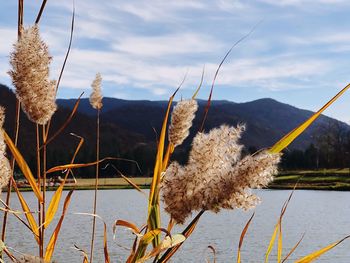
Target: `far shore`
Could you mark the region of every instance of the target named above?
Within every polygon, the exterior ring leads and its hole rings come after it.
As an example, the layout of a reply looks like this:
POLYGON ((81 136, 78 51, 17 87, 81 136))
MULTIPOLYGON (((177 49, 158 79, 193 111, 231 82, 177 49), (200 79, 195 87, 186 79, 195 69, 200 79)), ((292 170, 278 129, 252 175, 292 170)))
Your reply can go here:
MULTIPOLYGON (((297 182, 296 189, 325 190, 350 191, 350 173, 348 168, 344 169, 321 170, 295 171, 285 171, 276 176, 274 181, 266 188, 270 189, 293 189, 297 182)), ((132 189, 134 187, 122 178, 99 178, 99 189, 132 189)), ((74 189, 79 190, 94 190, 95 178, 77 178, 77 184, 67 183, 64 188, 66 190, 74 189)), ((148 189, 151 183, 152 179, 151 177, 130 177, 129 179, 141 189, 148 189)), ((54 186, 48 186, 47 191, 55 191, 58 187, 58 183, 54 186)), ((30 186, 20 187, 20 191, 31 191, 30 186)))

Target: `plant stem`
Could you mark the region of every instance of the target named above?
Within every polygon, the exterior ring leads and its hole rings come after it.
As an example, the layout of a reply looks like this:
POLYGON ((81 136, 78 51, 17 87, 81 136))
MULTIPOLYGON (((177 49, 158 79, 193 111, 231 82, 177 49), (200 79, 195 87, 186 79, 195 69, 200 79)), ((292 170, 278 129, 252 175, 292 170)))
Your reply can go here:
MULTIPOLYGON (((41 169, 40 150, 40 135, 39 126, 40 125, 36 124, 36 147, 37 167, 37 172, 38 186, 40 192, 41 190, 41 169)), ((40 257, 43 257, 42 230, 42 222, 43 224, 42 217, 42 205, 38 199, 38 212, 39 210, 38 216, 38 220, 40 228, 39 231, 39 253, 40 257)))
MULTIPOLYGON (((18 143, 19 126, 20 122, 20 103, 18 99, 16 99, 16 111, 15 118, 14 139, 14 143, 16 147, 18 143)), ((23 25, 23 0, 18 0, 18 26, 17 39, 19 40, 21 36, 21 29, 23 25)), ((8 214, 8 211, 5 211, 4 214, 2 228, 1 240, 5 243, 6 234, 6 230, 8 214)), ((12 180, 10 180, 8 185, 7 192, 6 201, 6 205, 9 206, 10 204, 10 200, 12 185, 12 180)), ((13 155, 11 158, 11 165, 12 175, 11 175, 13 178, 14 172, 15 159, 13 155)))
MULTIPOLYGON (((42 214, 42 223, 46 222, 45 221, 45 217, 46 195, 46 153, 47 155, 46 146, 46 134, 45 125, 43 125, 42 128, 43 147, 42 164, 42 175, 43 195, 42 214)), ((45 225, 43 224, 41 230, 41 243, 42 249, 41 247, 42 253, 44 250, 44 241, 45 225)))
MULTIPOLYGON (((97 206, 97 192, 98 188, 99 170, 99 166, 100 144, 100 109, 98 109, 97 112, 97 119, 96 138, 96 169, 95 186, 94 201, 93 214, 96 214, 97 206)), ((93 257, 94 241, 95 235, 96 221, 96 217, 93 217, 92 235, 91 240, 90 262, 91 263, 93 262, 93 257)))

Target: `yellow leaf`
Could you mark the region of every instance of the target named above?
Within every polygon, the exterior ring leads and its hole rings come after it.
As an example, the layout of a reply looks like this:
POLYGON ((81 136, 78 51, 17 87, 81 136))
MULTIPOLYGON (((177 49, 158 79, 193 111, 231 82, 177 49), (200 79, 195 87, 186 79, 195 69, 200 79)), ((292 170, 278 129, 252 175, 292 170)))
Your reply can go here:
POLYGON ((33 233, 35 238, 39 245, 39 229, 37 224, 33 216, 31 211, 30 211, 29 207, 24 198, 20 192, 17 186, 15 181, 13 179, 12 184, 13 182, 13 186, 17 194, 19 200, 28 222, 31 229, 33 233))
POLYGON ((64 184, 64 180, 55 192, 50 202, 49 206, 47 210, 46 216, 46 220, 44 224, 44 227, 47 228, 52 221, 57 211, 61 197, 63 189, 64 184))
POLYGON ((270 241, 265 257, 265 263, 269 262, 268 261, 269 254, 270 254, 274 245, 275 240, 278 232, 279 224, 278 222, 275 226, 273 234, 270 240, 270 241))
POLYGON ((323 248, 308 255, 296 261, 295 263, 308 263, 313 261, 336 246, 341 243, 345 240, 350 237, 350 236, 348 236, 323 248))
POLYGON ((107 157, 98 161, 87 163, 74 164, 70 164, 60 165, 49 169, 46 173, 51 173, 64 170, 71 169, 81 168, 95 165, 98 163, 100 163, 106 160, 118 160, 118 158, 107 157))
POLYGON ((282 255, 282 246, 283 248, 282 243, 282 220, 280 220, 279 224, 278 239, 278 243, 277 258, 277 262, 280 263, 281 263, 282 255))
POLYGON ((54 251, 58 236, 64 218, 70 202, 71 196, 73 192, 73 190, 71 190, 68 194, 66 198, 64 203, 63 210, 61 217, 54 231, 51 236, 45 252, 45 257, 44 255, 45 262, 50 262, 52 255, 54 251))
MULTIPOLYGON (((69 171, 67 171, 64 178, 59 187, 54 194, 51 200, 48 208, 46 214, 46 220, 43 227, 47 228, 53 219, 57 211, 62 194, 64 186, 69 174, 69 171)), ((70 134, 80 139, 79 144, 78 144, 76 149, 71 160, 71 164, 73 164, 76 157, 80 149, 84 142, 83 138, 77 135, 73 134, 70 134)))
POLYGON ((133 233, 137 235, 140 234, 141 230, 134 224, 130 222, 122 220, 117 220, 114 225, 113 228, 113 232, 115 235, 116 229, 117 226, 121 226, 131 229, 133 233))
POLYGON ((280 152, 296 139, 299 135, 315 121, 322 113, 325 109, 326 109, 343 94, 346 90, 350 88, 350 84, 346 86, 337 94, 329 101, 319 110, 315 113, 307 120, 299 126, 290 132, 286 135, 272 147, 269 151, 272 153, 276 153, 280 152))
POLYGON ((4 130, 2 130, 3 132, 5 141, 8 146, 18 165, 23 174, 29 183, 39 202, 41 203, 43 202, 43 198, 31 171, 28 165, 19 151, 11 139, 8 135, 4 130))

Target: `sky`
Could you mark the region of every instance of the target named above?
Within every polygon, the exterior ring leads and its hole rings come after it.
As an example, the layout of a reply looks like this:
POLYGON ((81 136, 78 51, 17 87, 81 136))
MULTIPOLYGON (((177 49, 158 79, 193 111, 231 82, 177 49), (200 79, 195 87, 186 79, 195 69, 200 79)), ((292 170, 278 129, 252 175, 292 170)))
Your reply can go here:
MULTIPOLYGON (((128 1, 114 0, 105 1, 91 0, 75 0, 76 18, 72 48, 58 94, 59 98, 77 98, 83 91, 87 97, 91 91, 91 83, 98 71, 102 74, 104 96, 129 99, 167 100, 181 82, 186 77, 177 99, 191 97, 200 81, 203 69, 205 73, 203 87, 198 97, 202 99, 207 99, 214 75, 218 65, 226 53, 235 42, 246 35, 258 24, 253 33, 235 47, 221 68, 214 90, 213 99, 222 99, 238 102, 245 102, 268 97, 301 108, 316 111, 342 88, 350 82, 350 18, 348 14, 350 0, 202 0, 198 1, 192 0, 165 1, 157 0, 132 0, 128 1)), ((69 0, 49 1, 39 26, 44 40, 48 45, 53 59, 51 67, 51 78, 57 79, 68 46, 73 2, 69 0)), ((0 1, 0 82, 11 86, 11 80, 6 72, 10 69, 8 60, 17 32, 17 1, 0 1)), ((350 123, 350 94, 346 94, 325 112, 328 116, 350 123)), ((25 0, 24 25, 28 26, 32 25, 40 6, 40 0, 25 0)))

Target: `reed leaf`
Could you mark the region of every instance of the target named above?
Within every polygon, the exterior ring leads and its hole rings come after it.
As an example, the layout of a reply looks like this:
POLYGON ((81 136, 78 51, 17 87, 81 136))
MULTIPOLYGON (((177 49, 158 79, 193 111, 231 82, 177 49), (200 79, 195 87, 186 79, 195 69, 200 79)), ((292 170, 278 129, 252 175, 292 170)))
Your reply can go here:
POLYGON ((165 238, 159 245, 146 255, 137 261, 137 263, 145 262, 146 261, 151 258, 156 256, 162 252, 167 249, 175 246, 180 244, 186 240, 186 237, 181 234, 176 234, 171 236, 166 236, 165 238))
POLYGON ((120 158, 107 157, 102 159, 101 160, 88 163, 70 164, 61 165, 57 166, 54 167, 49 169, 46 173, 51 173, 59 171, 67 170, 71 169, 75 169, 80 168, 92 166, 107 160, 120 160, 120 158))
POLYGON ((136 235, 140 235, 141 231, 136 225, 130 222, 123 220, 118 220, 114 223, 113 228, 113 232, 114 236, 116 232, 116 227, 119 226, 125 227, 129 229, 136 235))
POLYGON ((305 235, 305 233, 304 233, 301 238, 297 243, 290 251, 282 261, 282 263, 284 263, 296 249, 300 244, 303 239, 305 235))
POLYGON ((19 167, 25 177, 29 183, 39 202, 41 203, 43 202, 43 198, 35 179, 28 165, 24 159, 22 155, 11 139, 8 135, 4 130, 2 130, 3 132, 5 141, 9 148, 19 167))
MULTIPOLYGON (((213 263, 216 263, 216 251, 214 247, 210 245, 206 248, 210 249, 213 254, 213 263)), ((207 262, 209 263, 211 261, 208 260, 207 262)))
MULTIPOLYGON (((195 228, 200 218, 203 214, 206 211, 202 209, 190 223, 182 233, 186 238, 186 239, 191 235, 195 228)), ((176 252, 181 246, 184 243, 180 243, 180 244, 168 249, 157 262, 158 263, 164 263, 168 261, 176 252)))
POLYGON ((13 186, 17 195, 22 208, 25 213, 26 218, 33 234, 34 234, 35 239, 39 245, 39 230, 38 226, 30 209, 28 205, 23 196, 19 190, 15 181, 13 178, 11 178, 13 186))
POLYGON ((278 236, 278 240, 277 257, 277 262, 280 263, 281 263, 282 255, 283 244, 282 227, 282 220, 280 220, 279 225, 278 236))
POLYGON ((307 120, 299 126, 290 132, 286 135, 273 146, 269 151, 272 153, 278 153, 282 151, 284 149, 291 143, 307 128, 320 116, 325 109, 326 109, 341 96, 350 88, 350 84, 348 84, 330 100, 320 109, 307 120))
POLYGON ((241 250, 243 243, 244 238, 248 230, 250 224, 255 214, 256 213, 253 213, 249 220, 247 222, 240 236, 239 244, 238 248, 237 259, 237 263, 241 263, 241 250))
POLYGON ((132 262, 138 262, 144 255, 146 251, 147 247, 153 240, 159 236, 162 231, 162 229, 158 228, 160 229, 155 229, 148 232, 144 235, 140 239, 138 247, 135 253, 135 255, 131 261, 132 262))
MULTIPOLYGON (((85 213, 76 213, 74 214, 80 215, 84 215, 91 216, 97 218, 98 218, 103 222, 104 226, 104 230, 103 245, 105 261, 105 263, 110 263, 110 259, 108 250, 107 233, 107 226, 103 219, 98 215, 97 214, 85 213)), ((88 260, 86 259, 87 261, 85 262, 88 262, 88 260)), ((84 259, 85 261, 85 258, 84 259)))
POLYGON ((200 82, 195 92, 192 97, 193 100, 196 98, 201 88, 203 83, 205 70, 205 66, 203 66, 201 78, 200 82))
MULTIPOLYGON (((155 164, 154 173, 150 189, 149 197, 148 214, 148 218, 147 222, 149 227, 149 230, 153 230, 159 228, 161 224, 160 219, 159 194, 159 190, 161 179, 161 175, 163 171, 163 158, 165 145, 166 131, 171 105, 175 95, 179 89, 179 87, 173 94, 170 98, 168 104, 166 113, 163 121, 162 128, 157 149, 156 163, 155 164)), ((160 242, 160 237, 161 236, 157 235, 153 242, 154 247, 158 246, 160 242)), ((140 255, 141 257, 144 255, 140 255)))
MULTIPOLYGON (((51 200, 48 208, 46 214, 46 220, 43 227, 47 228, 53 219, 58 209, 65 183, 68 177, 69 173, 70 170, 68 170, 65 175, 64 179, 61 183, 57 190, 55 192, 51 200)), ((70 134, 72 135, 79 138, 80 140, 71 160, 71 164, 75 162, 74 161, 76 157, 84 142, 84 138, 74 134, 70 134)))
POLYGON ((336 246, 343 242, 345 240, 349 238, 350 236, 350 235, 342 239, 327 246, 306 256, 296 261, 295 263, 309 263, 320 257, 322 255, 332 249, 336 246))
POLYGON ((136 190, 144 195, 146 195, 146 193, 135 183, 130 179, 122 174, 121 172, 120 175, 127 183, 128 183, 136 190))
POLYGON ((88 255, 87 255, 86 251, 80 248, 76 245, 75 244, 73 248, 82 253, 83 257, 83 263, 89 263, 88 259, 88 255))
POLYGON ((282 254, 282 225, 281 227, 283 217, 285 213, 289 203, 293 195, 296 188, 297 184, 295 184, 294 188, 290 194, 288 198, 283 205, 281 211, 279 219, 276 225, 275 226, 274 231, 270 240, 269 245, 266 252, 265 257, 265 263, 269 262, 268 261, 268 258, 270 254, 275 243, 275 241, 278 234, 278 254, 281 254, 277 256, 281 258, 278 259, 281 260, 282 254))
POLYGON ((61 217, 60 218, 59 222, 58 222, 56 227, 50 238, 48 245, 47 245, 44 257, 44 260, 48 262, 50 261, 55 248, 55 247, 58 237, 62 224, 63 221, 70 202, 71 196, 72 195, 74 190, 70 190, 65 200, 61 217))
MULTIPOLYGON (((51 142, 60 134, 64 131, 64 130, 69 124, 73 118, 75 114, 77 111, 81 98, 81 96, 84 94, 82 93, 77 100, 74 105, 73 109, 68 117, 65 121, 63 125, 52 135, 49 139, 45 140, 45 142, 43 146, 41 146, 41 149, 44 145, 48 145, 51 142)), ((48 135, 46 134, 45 136, 47 137, 48 135)), ((48 128, 47 131, 49 130, 48 128)))

